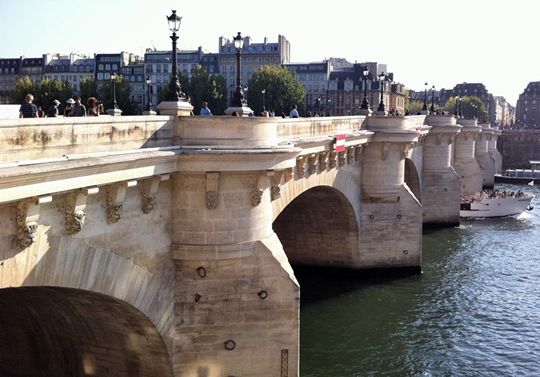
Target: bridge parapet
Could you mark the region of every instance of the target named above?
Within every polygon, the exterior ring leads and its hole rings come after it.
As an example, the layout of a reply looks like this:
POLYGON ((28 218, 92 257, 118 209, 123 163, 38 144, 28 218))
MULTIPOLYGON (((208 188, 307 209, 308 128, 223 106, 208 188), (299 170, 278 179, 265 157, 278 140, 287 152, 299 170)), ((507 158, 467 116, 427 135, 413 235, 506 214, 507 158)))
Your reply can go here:
POLYGON ((169 116, 126 116, 120 117, 101 116, 97 117, 86 117, 19 119, 9 119, 0 120, 0 163, 56 157, 73 154, 104 152, 114 152, 145 148, 171 146, 174 118, 169 116))
POLYGON ((281 144, 295 140, 333 136, 337 134, 349 133, 360 131, 365 120, 364 116, 352 117, 289 118, 269 117, 244 117, 225 116, 221 117, 181 117, 176 127, 175 136, 179 137, 179 144, 186 146, 213 146, 221 148, 227 147, 249 149, 274 147, 281 144))

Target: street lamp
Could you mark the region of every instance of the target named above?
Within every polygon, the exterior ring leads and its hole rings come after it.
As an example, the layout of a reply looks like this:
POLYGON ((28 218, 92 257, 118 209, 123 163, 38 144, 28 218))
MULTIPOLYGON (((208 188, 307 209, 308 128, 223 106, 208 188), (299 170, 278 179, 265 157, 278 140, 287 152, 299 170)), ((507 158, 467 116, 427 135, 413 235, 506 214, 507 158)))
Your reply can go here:
POLYGON ((361 105, 361 109, 364 110, 368 110, 369 108, 369 103, 367 99, 367 80, 369 72, 369 69, 366 67, 364 67, 363 72, 364 92, 364 98, 361 105))
POLYGON ((432 91, 431 102, 430 112, 433 113, 435 113, 434 100, 435 87, 436 86, 432 85, 431 90, 432 91))
POLYGON ((180 17, 176 14, 176 10, 172 10, 172 14, 167 17, 169 28, 173 34, 170 37, 172 41, 172 75, 171 80, 169 84, 169 92, 167 96, 167 101, 177 102, 184 98, 178 78, 177 71, 177 45, 176 43, 179 38, 176 34, 179 30, 181 22, 182 17, 180 17))
POLYGON ((477 119, 477 105, 473 103, 471 104, 472 110, 473 115, 472 113, 472 115, 473 119, 477 119))
POLYGON ((457 117, 459 117, 459 109, 458 105, 460 97, 458 96, 453 97, 455 98, 455 110, 454 115, 457 117))
POLYGON ((118 76, 116 73, 114 73, 110 75, 110 78, 112 82, 113 96, 113 109, 118 109, 118 107, 116 99, 116 93, 115 86, 116 80, 118 76))
POLYGON ((152 82, 149 76, 148 78, 147 76, 146 81, 148 93, 148 102, 146 107, 146 111, 150 112, 153 111, 152 106, 151 100, 151 96, 152 86, 151 87, 152 82))
POLYGON ((233 40, 234 42, 234 46, 236 50, 237 66, 236 89, 231 102, 231 107, 243 107, 246 103, 240 80, 240 68, 241 70, 240 58, 241 50, 243 46, 243 39, 239 31, 237 35, 233 40))
POLYGON ((316 98, 316 102, 317 114, 319 116, 321 116, 320 109, 321 98, 320 96, 316 98))
POLYGON ((328 116, 332 116, 331 112, 330 111, 331 107, 332 108, 331 104, 332 106, 332 98, 328 98, 327 101, 327 110, 328 116))
POLYGON ((428 83, 426 82, 425 81, 425 86, 424 101, 422 110, 425 111, 427 111, 428 110, 427 105, 427 87, 428 83))
POLYGON ((266 89, 264 89, 260 92, 262 93, 262 97, 263 111, 267 110, 266 109, 265 106, 265 97, 266 89))
POLYGON ((379 80, 380 92, 380 103, 379 103, 377 111, 381 112, 385 112, 385 106, 383 100, 383 82, 385 78, 385 76, 384 72, 380 72, 382 73, 378 75, 379 80))

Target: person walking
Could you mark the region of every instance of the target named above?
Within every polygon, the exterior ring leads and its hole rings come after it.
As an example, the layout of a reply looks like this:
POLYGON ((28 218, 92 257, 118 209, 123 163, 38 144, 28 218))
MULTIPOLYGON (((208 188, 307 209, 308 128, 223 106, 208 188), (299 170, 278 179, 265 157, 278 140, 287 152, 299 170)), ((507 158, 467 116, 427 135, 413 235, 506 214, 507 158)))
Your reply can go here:
POLYGON ((70 114, 73 109, 73 104, 74 106, 75 101, 73 98, 69 98, 66 102, 67 104, 64 110, 63 115, 65 117, 71 116, 70 114))
POLYGON ((73 108, 69 115, 71 117, 85 117, 86 115, 86 110, 85 106, 81 103, 81 98, 82 97, 79 96, 75 97, 75 104, 74 102, 73 108))
POLYGON ((58 117, 59 113, 59 109, 60 101, 56 100, 53 100, 53 104, 48 108, 47 113, 47 117, 58 117))
POLYGON ((38 117, 38 109, 36 105, 32 103, 35 97, 31 94, 27 94, 25 98, 25 100, 21 105, 19 111, 19 118, 34 118, 38 117))
POLYGON ((94 97, 89 97, 87 101, 88 106, 87 113, 88 116, 99 116, 100 112, 100 105, 101 105, 98 100, 94 97))
POLYGON ((293 118, 298 118, 299 116, 298 109, 297 111, 297 107, 298 106, 294 105, 290 112, 290 117, 293 118))
POLYGON ((208 103, 206 101, 202 103, 202 106, 200 110, 200 115, 203 116, 211 116, 213 115, 211 111, 208 107, 208 103))

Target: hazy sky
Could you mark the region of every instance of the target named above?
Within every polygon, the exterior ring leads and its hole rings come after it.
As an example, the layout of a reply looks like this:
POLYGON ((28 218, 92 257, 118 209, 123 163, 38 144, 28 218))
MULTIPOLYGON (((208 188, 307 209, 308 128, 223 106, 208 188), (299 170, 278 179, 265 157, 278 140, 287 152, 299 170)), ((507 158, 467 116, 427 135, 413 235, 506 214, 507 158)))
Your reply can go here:
POLYGON ((76 52, 92 55, 97 52, 113 52, 126 51, 142 54, 146 47, 168 50, 171 46, 166 18, 174 8, 182 18, 179 45, 180 49, 194 49, 201 45, 207 52, 217 52, 219 36, 233 37, 239 31, 259 42, 265 37, 275 43, 280 33, 290 41, 292 62, 320 61, 328 57, 345 57, 351 62, 376 61, 387 64, 395 79, 412 89, 423 90, 425 81, 438 87, 451 88, 460 82, 483 82, 494 95, 503 96, 514 105, 518 96, 530 81, 540 81, 539 15, 540 2, 533 0, 455 0, 451 1, 406 0, 366 1, 362 0, 302 1, 286 0, 246 1, 215 0, 197 1, 149 0, 0 0, 0 57, 39 57, 43 53, 63 53, 76 52))

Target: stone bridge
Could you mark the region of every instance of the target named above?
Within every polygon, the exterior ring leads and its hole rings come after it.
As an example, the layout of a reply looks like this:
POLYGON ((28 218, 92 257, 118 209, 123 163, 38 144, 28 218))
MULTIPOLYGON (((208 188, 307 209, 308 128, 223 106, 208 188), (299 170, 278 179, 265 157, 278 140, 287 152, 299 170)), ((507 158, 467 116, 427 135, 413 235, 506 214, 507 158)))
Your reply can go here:
POLYGON ((477 191, 493 184, 493 174, 502 164, 495 148, 498 131, 446 115, 403 117, 372 116, 287 119, 250 117, 203 117, 163 115, 155 116, 0 120, 0 375, 35 375, 66 376, 83 375, 224 377, 298 376, 300 288, 291 265, 335 266, 356 269, 389 268, 421 269, 422 225, 449 226, 459 223, 459 194, 477 191))

